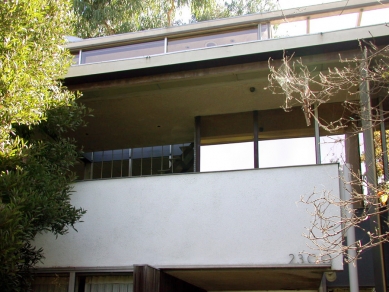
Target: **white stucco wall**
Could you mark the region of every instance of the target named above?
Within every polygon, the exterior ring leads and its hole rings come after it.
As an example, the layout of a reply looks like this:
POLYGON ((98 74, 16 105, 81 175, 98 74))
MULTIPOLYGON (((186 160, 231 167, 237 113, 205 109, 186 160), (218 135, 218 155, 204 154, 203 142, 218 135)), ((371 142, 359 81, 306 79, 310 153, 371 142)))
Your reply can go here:
MULTIPOLYGON (((79 232, 71 231, 66 235, 56 238, 50 234, 44 234, 37 237, 36 244, 44 248, 46 258, 42 267, 75 267, 130 266, 134 264, 165 265, 269 265, 288 264, 290 260, 289 254, 297 254, 303 251, 308 251, 307 240, 301 235, 309 225, 310 218, 305 205, 296 203, 302 195, 309 194, 316 188, 317 192, 323 189, 332 190, 334 195, 339 196, 338 165, 332 164, 297 167, 175 175, 89 181, 76 183, 72 203, 76 206, 81 206, 87 210, 82 223, 75 225, 79 232)), ((333 269, 341 269, 341 259, 333 260, 333 269)), ((330 211, 339 216, 340 212, 336 207, 330 211)))

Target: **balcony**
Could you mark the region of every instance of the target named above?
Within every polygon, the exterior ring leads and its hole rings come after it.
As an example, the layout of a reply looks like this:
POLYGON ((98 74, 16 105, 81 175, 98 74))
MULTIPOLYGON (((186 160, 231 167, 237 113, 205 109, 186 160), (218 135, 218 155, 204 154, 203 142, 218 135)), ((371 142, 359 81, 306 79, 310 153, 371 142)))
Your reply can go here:
MULTIPOLYGON (((306 227, 310 227, 311 216, 305 205, 297 203, 302 195, 310 195, 315 190, 319 195, 322 190, 331 191, 335 198, 339 196, 338 164, 326 164, 249 170, 218 172, 123 178, 79 182, 75 184, 72 204, 85 208, 88 212, 83 218, 83 222, 75 226, 78 232, 72 231, 65 235, 57 238, 51 234, 44 234, 37 237, 36 246, 44 248, 46 259, 40 268, 125 267, 140 264, 146 264, 156 267, 192 266, 196 267, 217 266, 254 266, 286 268, 315 268, 315 255, 319 253, 309 249, 307 239, 302 236, 306 227), (298 256, 304 252, 313 254, 309 257, 305 254, 298 256)), ((331 268, 337 270, 342 269, 342 257, 332 259, 331 268)), ((339 207, 331 206, 327 211, 327 215, 340 216, 339 207)))

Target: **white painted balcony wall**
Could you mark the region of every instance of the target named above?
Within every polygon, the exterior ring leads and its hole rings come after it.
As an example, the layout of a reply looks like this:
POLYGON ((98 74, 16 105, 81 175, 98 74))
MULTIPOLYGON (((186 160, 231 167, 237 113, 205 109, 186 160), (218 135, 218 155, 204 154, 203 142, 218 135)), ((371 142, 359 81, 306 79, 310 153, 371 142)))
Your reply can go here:
MULTIPOLYGON (((239 265, 288 265, 291 259, 290 254, 296 254, 296 259, 294 264, 298 264, 297 256, 299 252, 319 253, 308 248, 308 240, 302 235, 310 225, 311 218, 306 205, 297 203, 302 195, 310 195, 314 190, 319 193, 323 190, 331 191, 335 198, 339 196, 338 164, 304 166, 235 171, 115 179, 79 182, 75 184, 72 204, 86 209, 87 213, 83 218, 83 222, 76 225, 78 232, 72 231, 65 235, 56 237, 51 234, 39 235, 36 239, 36 246, 44 248, 46 258, 40 267, 110 267, 131 266, 135 264, 146 264, 154 266, 173 265, 195 266, 220 265, 224 266, 239 265)), ((339 207, 331 206, 327 211, 327 215, 340 216, 339 207)), ((342 269, 342 258, 332 260, 332 268, 337 270, 342 269)))

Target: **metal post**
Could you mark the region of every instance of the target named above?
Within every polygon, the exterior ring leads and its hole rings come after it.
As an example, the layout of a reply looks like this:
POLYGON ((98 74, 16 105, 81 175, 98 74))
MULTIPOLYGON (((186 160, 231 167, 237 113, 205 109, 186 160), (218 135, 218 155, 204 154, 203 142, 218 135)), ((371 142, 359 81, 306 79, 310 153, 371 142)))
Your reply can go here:
POLYGON ((258 111, 253 111, 253 129, 254 141, 253 139, 254 147, 254 168, 259 168, 259 159, 258 150, 259 152, 258 145, 258 138, 259 140, 258 133, 258 111))
POLYGON ((82 64, 82 50, 79 50, 79 56, 78 65, 82 64))
POLYGON ((70 272, 69 275, 69 281, 68 288, 68 292, 74 292, 75 290, 75 272, 70 272))
MULTIPOLYGON (((351 193, 353 192, 351 183, 352 183, 350 168, 353 167, 349 164, 344 164, 343 174, 344 184, 341 188, 341 199, 345 201, 349 201, 351 197, 351 193)), ((359 292, 358 272, 357 267, 357 259, 352 263, 348 263, 349 271, 349 276, 350 292, 359 292)), ((350 249, 348 249, 349 258, 353 258, 356 259, 357 255, 356 249, 352 249, 356 247, 355 228, 354 226, 350 226, 350 227, 346 229, 347 246, 353 247, 350 249)), ((347 218, 351 218, 352 214, 348 211, 346 207, 342 211, 343 215, 347 218)), ((349 206, 349 208, 353 208, 352 202, 349 206)))
POLYGON ((103 149, 102 154, 101 167, 100 178, 103 178, 103 174, 104 160, 104 155, 105 151, 103 149))
POLYGON ((111 150, 111 171, 110 169, 111 175, 111 179, 113 176, 113 171, 114 157, 114 150, 111 150))
MULTIPOLYGON (((360 73, 363 81, 361 82, 359 87, 360 93, 362 128, 364 143, 364 148, 366 172, 366 178, 368 186, 368 195, 370 200, 377 200, 375 197, 375 189, 377 185, 376 170, 375 164, 373 128, 371 117, 371 106, 369 84, 367 80, 368 75, 367 52, 365 48, 363 56, 364 60, 361 65, 360 73)), ((376 292, 386 292, 386 282, 384 268, 382 243, 372 248, 373 261, 374 265, 374 270, 375 288, 376 292)), ((378 208, 375 203, 371 208, 372 215, 370 215, 370 232, 381 234, 381 229, 380 218, 378 214, 378 208)))
POLYGON ((362 26, 361 25, 362 17, 364 9, 363 11, 363 9, 359 9, 361 10, 359 11, 356 25, 358 27, 362 26))
POLYGON ((307 17, 306 22, 306 33, 309 34, 310 34, 310 17, 307 17))
POLYGON ((382 147, 382 154, 384 173, 384 179, 386 182, 389 178, 388 156, 386 140, 386 132, 384 120, 383 109, 383 101, 381 97, 379 99, 380 120, 381 143, 382 147))
POLYGON ((319 119, 318 112, 318 107, 319 106, 315 105, 314 112, 315 117, 314 121, 315 139, 315 148, 316 160, 316 164, 321 164, 321 150, 320 139, 320 135, 318 119, 319 119))
POLYGON ((128 176, 131 177, 132 175, 132 152, 133 148, 129 148, 129 153, 128 162, 129 172, 128 176))
POLYGON ((195 119, 195 163, 194 172, 200 172, 200 152, 201 134, 201 130, 200 132, 201 126, 201 118, 200 116, 196 116, 195 119))

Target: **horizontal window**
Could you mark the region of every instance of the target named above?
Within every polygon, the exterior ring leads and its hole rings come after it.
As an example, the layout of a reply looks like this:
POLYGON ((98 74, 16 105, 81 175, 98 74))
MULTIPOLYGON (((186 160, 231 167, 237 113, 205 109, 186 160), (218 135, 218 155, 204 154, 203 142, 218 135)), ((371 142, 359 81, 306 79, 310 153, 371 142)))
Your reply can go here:
POLYGON ((160 40, 156 41, 150 42, 114 47, 88 51, 83 51, 81 54, 81 64, 98 62, 131 58, 160 54, 164 53, 164 40, 160 40))
POLYGON ((198 36, 185 38, 168 40, 168 52, 182 51, 195 49, 225 45, 239 43, 241 43, 258 40, 258 29, 256 26, 255 28, 244 30, 215 34, 205 35, 198 36))

